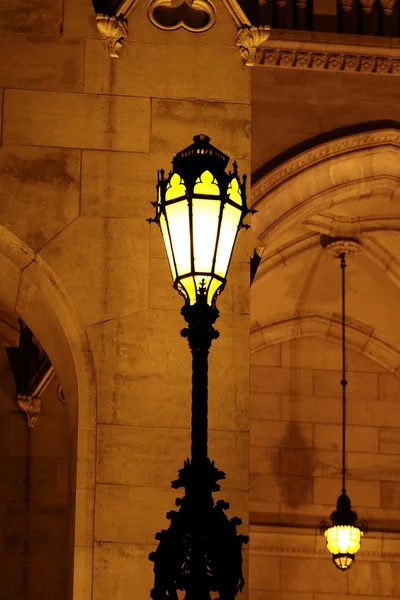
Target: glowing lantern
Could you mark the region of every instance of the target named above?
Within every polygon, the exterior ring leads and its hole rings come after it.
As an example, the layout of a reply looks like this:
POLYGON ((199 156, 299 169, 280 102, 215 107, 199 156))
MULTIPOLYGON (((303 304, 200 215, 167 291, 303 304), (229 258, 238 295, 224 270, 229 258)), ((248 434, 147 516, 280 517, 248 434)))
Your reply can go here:
POLYGON ((359 526, 356 525, 357 515, 351 508, 350 498, 343 491, 337 502, 337 508, 331 515, 332 525, 328 526, 325 521, 321 525, 321 529, 325 536, 328 550, 331 552, 334 564, 341 570, 347 570, 351 565, 361 545, 361 538, 366 528, 366 523, 364 522, 359 526))
POLYGON ((192 305, 196 303, 200 296, 206 299, 208 305, 214 305, 217 297, 226 284, 226 277, 238 231, 243 226, 243 219, 250 211, 246 204, 246 176, 240 181, 236 162, 230 172, 224 171, 230 158, 210 144, 210 138, 204 135, 196 135, 194 139, 194 143, 177 154, 173 161, 173 168, 168 177, 164 178, 164 170, 159 171, 157 189, 158 195, 155 221, 160 225, 165 244, 175 288, 184 296, 187 304, 192 305))

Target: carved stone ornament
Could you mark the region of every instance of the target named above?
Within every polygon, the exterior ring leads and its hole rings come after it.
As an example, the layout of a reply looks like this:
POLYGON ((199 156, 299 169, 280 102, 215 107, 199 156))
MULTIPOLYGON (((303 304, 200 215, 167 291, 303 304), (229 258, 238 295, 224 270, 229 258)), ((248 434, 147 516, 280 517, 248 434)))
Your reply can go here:
POLYGON ((396 0, 380 0, 380 4, 382 8, 382 13, 383 11, 384 15, 389 16, 392 14, 393 8, 394 5, 396 0))
POLYGON ((213 4, 207 0, 184 0, 177 5, 171 0, 152 0, 148 7, 148 16, 151 22, 157 27, 166 31, 170 31, 182 28, 188 31, 200 33, 209 29, 213 26, 216 20, 216 13, 213 4))
POLYGON ((322 233, 321 238, 321 246, 334 258, 341 258, 342 254, 347 258, 353 257, 361 250, 361 246, 359 241, 355 238, 342 236, 336 237, 331 237, 322 233))
POLYGON ((30 428, 33 428, 36 422, 41 411, 41 399, 35 396, 31 396, 17 395, 17 402, 18 406, 26 415, 27 419, 27 423, 30 428))
POLYGON ((373 4, 374 4, 375 0, 360 0, 361 8, 362 12, 366 14, 367 14, 371 13, 373 4))
POLYGON ((106 15, 98 14, 96 17, 96 23, 98 31, 107 39, 110 56, 113 58, 119 58, 119 52, 128 33, 128 24, 126 19, 122 16, 117 17, 113 16, 110 17, 106 15))
POLYGON ((352 9, 353 1, 354 0, 340 0, 340 6, 343 12, 348 12, 352 9))
POLYGON ((259 46, 269 38, 270 32, 270 26, 258 26, 260 27, 244 25, 237 30, 236 45, 238 46, 240 54, 244 60, 247 67, 248 66, 253 67, 256 61, 256 54, 259 46))
MULTIPOLYGON (((385 75, 400 75, 400 54, 397 49, 387 49, 387 54, 368 55, 361 52, 332 52, 325 50, 316 53, 307 49, 306 45, 300 49, 289 49, 286 43, 284 48, 276 47, 276 40, 268 40, 273 43, 273 47, 266 48, 264 47, 252 53, 252 66, 274 67, 331 71, 342 71, 354 73, 363 73, 385 75)), ((241 54, 245 58, 245 53, 241 50, 241 54)))

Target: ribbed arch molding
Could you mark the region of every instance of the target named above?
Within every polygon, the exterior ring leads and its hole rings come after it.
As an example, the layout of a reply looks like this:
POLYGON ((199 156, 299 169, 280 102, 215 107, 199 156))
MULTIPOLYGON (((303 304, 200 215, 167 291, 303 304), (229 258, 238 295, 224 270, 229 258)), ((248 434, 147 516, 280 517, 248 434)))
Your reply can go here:
MULTIPOLYGON (((274 345, 304 337, 315 337, 339 344, 341 343, 341 324, 340 315, 333 313, 324 313, 308 309, 302 312, 299 311, 295 314, 277 315, 273 321, 253 326, 250 336, 250 342, 251 354, 274 345)), ((346 346, 376 362, 400 379, 400 345, 389 339, 372 327, 354 319, 346 318, 346 346)))
POLYGON ((314 215, 334 206, 357 200, 362 201, 368 198, 382 198, 392 200, 400 200, 400 132, 394 129, 380 130, 352 135, 319 145, 300 154, 274 169, 259 180, 252 188, 252 205, 257 211, 252 221, 255 234, 265 244, 276 238, 290 227, 307 219, 314 215))

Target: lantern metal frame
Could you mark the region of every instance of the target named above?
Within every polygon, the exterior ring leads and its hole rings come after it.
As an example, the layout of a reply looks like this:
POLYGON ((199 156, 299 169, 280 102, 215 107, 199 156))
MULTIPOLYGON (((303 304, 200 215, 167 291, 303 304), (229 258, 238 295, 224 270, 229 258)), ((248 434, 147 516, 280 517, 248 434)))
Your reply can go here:
POLYGON ((241 181, 236 160, 233 164, 233 170, 227 172, 226 168, 229 162, 229 157, 210 144, 210 138, 204 134, 200 134, 193 137, 194 143, 176 154, 172 163, 172 169, 166 178, 163 168, 158 172, 157 191, 157 202, 152 203, 156 208, 156 215, 154 219, 149 219, 150 222, 155 222, 161 227, 161 219, 164 217, 169 239, 171 241, 171 233, 167 209, 171 205, 187 200, 189 217, 190 252, 190 270, 182 274, 178 274, 178 265, 175 251, 170 241, 171 255, 175 271, 172 275, 174 279, 174 288, 184 297, 186 302, 190 301, 182 280, 192 277, 196 290, 196 302, 205 294, 207 301, 210 305, 215 306, 217 297, 223 290, 226 284, 226 278, 216 273, 216 263, 220 240, 224 211, 226 206, 232 206, 241 212, 235 237, 226 270, 228 272, 238 232, 242 228, 250 227, 242 222, 247 214, 255 211, 247 207, 246 198, 246 174, 241 181), (218 200, 220 203, 217 232, 214 248, 212 266, 211 271, 195 270, 194 232, 193 227, 193 201, 197 200, 218 200), (211 173, 219 188, 219 195, 200 194, 194 191, 198 181, 206 171, 211 173), (172 178, 177 175, 181 177, 186 193, 169 201, 166 197, 172 178), (237 183, 242 202, 239 204, 230 198, 229 187, 235 179, 237 183), (213 279, 219 281, 220 285, 210 299, 207 295, 213 279), (210 279, 207 286, 207 277, 210 279))
POLYGON ((193 230, 190 232, 191 238, 192 277, 200 277, 196 291, 196 301, 191 304, 187 293, 180 286, 180 277, 174 277, 174 286, 186 300, 181 312, 188 325, 180 333, 187 338, 192 355, 192 395, 191 458, 186 460, 177 480, 172 482, 173 489, 184 488, 184 496, 175 500, 179 510, 166 513, 171 525, 155 535, 159 543, 156 551, 148 556, 154 563, 154 587, 150 593, 152 600, 178 600, 178 591, 185 592, 184 600, 211 600, 217 592, 220 600, 233 600, 244 585, 242 566, 242 546, 248 542, 248 536, 236 533, 241 521, 238 517, 229 518, 225 513, 230 505, 223 500, 214 501, 213 494, 221 489, 218 481, 225 478, 225 473, 218 470, 208 456, 208 354, 213 340, 220 334, 213 326, 219 314, 215 301, 226 283, 226 276, 239 229, 248 226, 242 223, 244 218, 251 211, 246 204, 246 177, 240 182, 236 162, 231 172, 225 172, 230 158, 211 145, 207 135, 194 136, 194 143, 177 154, 173 161, 173 168, 166 179, 162 170, 158 172, 156 215, 150 222, 155 222, 161 227, 161 216, 166 214, 166 190, 173 176, 177 174, 185 181, 186 194, 175 201, 187 200, 190 208, 197 177, 208 170, 218 182, 220 192, 219 199, 221 203, 218 230, 214 251, 214 266, 223 209, 230 202, 227 192, 230 181, 236 178, 239 183, 242 200, 241 213, 224 277, 220 277, 221 287, 209 298, 205 278, 213 273, 199 273, 194 270, 193 230))
MULTIPOLYGON (((368 523, 364 520, 358 522, 358 514, 352 510, 350 499, 346 492, 346 388, 347 384, 346 373, 346 319, 345 304, 346 292, 345 281, 346 257, 354 256, 360 249, 360 245, 357 239, 349 237, 333 237, 321 235, 321 244, 330 255, 340 259, 341 277, 341 301, 342 317, 341 321, 342 331, 342 375, 340 383, 342 390, 342 466, 341 470, 342 480, 342 490, 337 500, 336 510, 330 514, 331 525, 324 519, 320 524, 320 532, 326 536, 328 530, 341 527, 358 529, 360 536, 360 544, 362 535, 368 531, 368 523)), ((345 552, 332 553, 332 560, 337 568, 344 571, 350 568, 355 559, 355 553, 345 552)))

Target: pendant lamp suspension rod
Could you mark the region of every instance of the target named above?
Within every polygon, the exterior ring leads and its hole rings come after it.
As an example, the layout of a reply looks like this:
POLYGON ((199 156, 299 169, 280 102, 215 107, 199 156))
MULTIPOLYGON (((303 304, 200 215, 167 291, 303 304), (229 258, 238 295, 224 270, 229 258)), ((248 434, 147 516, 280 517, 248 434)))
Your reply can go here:
POLYGON ((342 391, 342 493, 346 494, 346 487, 345 483, 346 469, 345 457, 346 453, 346 388, 347 384, 346 375, 346 355, 345 332, 345 272, 346 266, 345 253, 343 252, 340 256, 341 261, 340 264, 342 275, 342 377, 341 381, 342 391))

